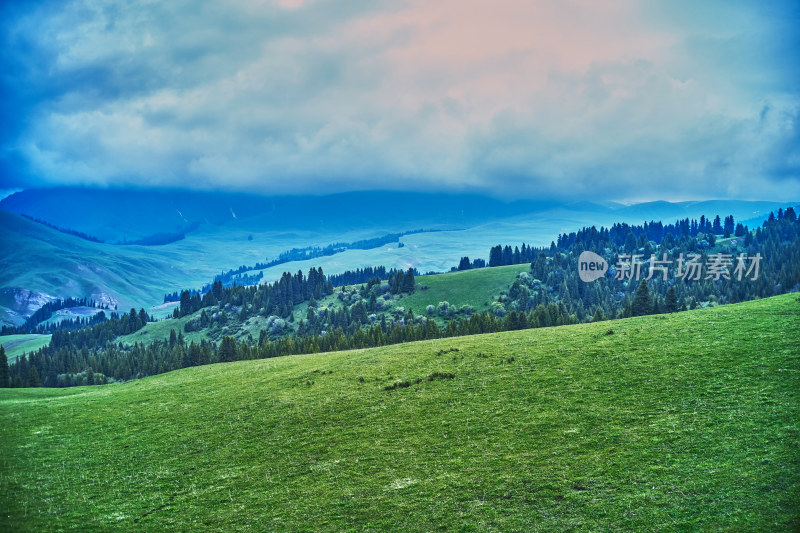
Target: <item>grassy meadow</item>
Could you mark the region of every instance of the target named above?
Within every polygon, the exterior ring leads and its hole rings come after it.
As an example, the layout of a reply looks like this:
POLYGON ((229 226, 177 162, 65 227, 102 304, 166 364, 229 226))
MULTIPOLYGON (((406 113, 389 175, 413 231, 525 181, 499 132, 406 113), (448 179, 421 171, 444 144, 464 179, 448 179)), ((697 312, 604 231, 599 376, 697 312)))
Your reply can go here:
POLYGON ((767 299, 669 315, 419 342, 357 351, 316 354, 190 368, 124 384, 66 389, 0 389, 0 531, 340 531, 345 530, 462 531, 665 530, 786 531, 800 529, 800 350, 800 302, 796 293, 767 299))
POLYGON ((49 344, 51 337, 49 334, 18 334, 16 335, 10 335, 0 336, 0 343, 4 348, 9 362, 26 353, 29 353, 49 344))

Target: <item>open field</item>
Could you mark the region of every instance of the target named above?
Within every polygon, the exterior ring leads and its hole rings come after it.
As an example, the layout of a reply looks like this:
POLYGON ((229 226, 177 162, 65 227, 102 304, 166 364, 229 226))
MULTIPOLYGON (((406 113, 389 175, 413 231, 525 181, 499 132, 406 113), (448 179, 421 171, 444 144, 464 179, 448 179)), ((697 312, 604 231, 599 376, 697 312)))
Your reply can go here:
POLYGON ((49 344, 51 335, 27 334, 21 334, 19 335, 10 335, 0 336, 0 345, 4 346, 9 363, 24 353, 29 353, 49 344))
POLYGON ((417 315, 424 314, 427 306, 432 304, 435 308, 440 301, 447 301, 456 308, 465 305, 473 305, 478 312, 489 308, 493 300, 503 291, 508 289, 520 272, 530 272, 530 263, 523 264, 470 270, 416 278, 418 287, 413 294, 405 294, 398 300, 394 302, 396 306, 401 306, 407 309, 411 308, 417 315), (421 287, 428 287, 424 291, 421 287))
POLYGON ((758 301, 668 315, 412 343, 367 350, 307 355, 197 367, 124 384, 60 390, 0 390, 0 437, 5 446, 0 471, 0 529, 25 531, 162 530, 478 530, 794 530, 800 525, 796 503, 800 496, 800 357, 794 340, 800 335, 800 304, 796 293, 758 301))

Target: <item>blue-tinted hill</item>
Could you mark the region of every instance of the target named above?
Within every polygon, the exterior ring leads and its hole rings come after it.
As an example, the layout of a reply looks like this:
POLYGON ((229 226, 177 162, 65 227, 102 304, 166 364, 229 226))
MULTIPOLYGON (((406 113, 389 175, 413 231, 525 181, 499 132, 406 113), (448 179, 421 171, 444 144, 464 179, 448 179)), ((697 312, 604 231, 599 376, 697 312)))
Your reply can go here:
POLYGON ((0 201, 1 209, 43 220, 56 226, 86 233, 107 242, 132 241, 158 234, 190 231, 198 222, 218 225, 238 220, 248 219, 271 230, 312 230, 320 227, 344 231, 373 226, 402 230, 412 228, 436 226, 465 227, 496 219, 536 212, 552 206, 548 203, 530 200, 507 202, 475 195, 380 191, 343 193, 325 196, 290 196, 268 197, 239 193, 199 192, 191 191, 54 188, 28 190, 16 193, 0 201))

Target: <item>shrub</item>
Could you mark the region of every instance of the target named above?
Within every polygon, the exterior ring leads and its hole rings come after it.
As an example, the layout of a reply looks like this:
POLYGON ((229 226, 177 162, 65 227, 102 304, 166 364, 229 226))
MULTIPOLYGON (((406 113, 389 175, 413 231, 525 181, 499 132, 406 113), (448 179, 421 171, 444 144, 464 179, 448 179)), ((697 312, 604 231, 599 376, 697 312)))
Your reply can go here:
POLYGON ((455 313, 455 309, 446 301, 442 301, 437 305, 437 310, 440 316, 445 317, 452 317, 455 313))
POLYGON ((407 380, 401 382, 399 381, 385 387, 384 386, 384 390, 389 391, 395 390, 399 388, 407 388, 411 386, 411 382, 407 380))
POLYGON ((469 305, 462 305, 459 309, 458 313, 468 317, 475 313, 476 310, 473 306, 469 305))
POLYGON ((506 310, 503 304, 502 304, 498 302, 494 302, 492 306, 492 311, 495 315, 496 316, 501 318, 505 316, 506 314, 506 310))
POLYGON ((284 320, 280 318, 274 320, 269 328, 270 334, 278 334, 282 332, 286 324, 284 320))

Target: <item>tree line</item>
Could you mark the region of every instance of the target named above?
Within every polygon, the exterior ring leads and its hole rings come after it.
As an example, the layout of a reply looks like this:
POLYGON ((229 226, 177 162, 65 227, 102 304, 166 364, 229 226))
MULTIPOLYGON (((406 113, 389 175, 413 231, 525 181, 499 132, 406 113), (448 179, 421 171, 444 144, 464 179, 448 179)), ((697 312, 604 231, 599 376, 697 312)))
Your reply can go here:
POLYGON ((46 303, 36 311, 20 326, 1 326, 0 335, 25 334, 46 334, 59 329, 81 329, 106 320, 106 314, 99 311, 110 309, 108 305, 97 302, 89 298, 68 298, 64 299, 57 299, 46 303), (69 319, 64 319, 56 323, 44 323, 57 311, 75 307, 86 307, 99 309, 92 317, 69 319))

